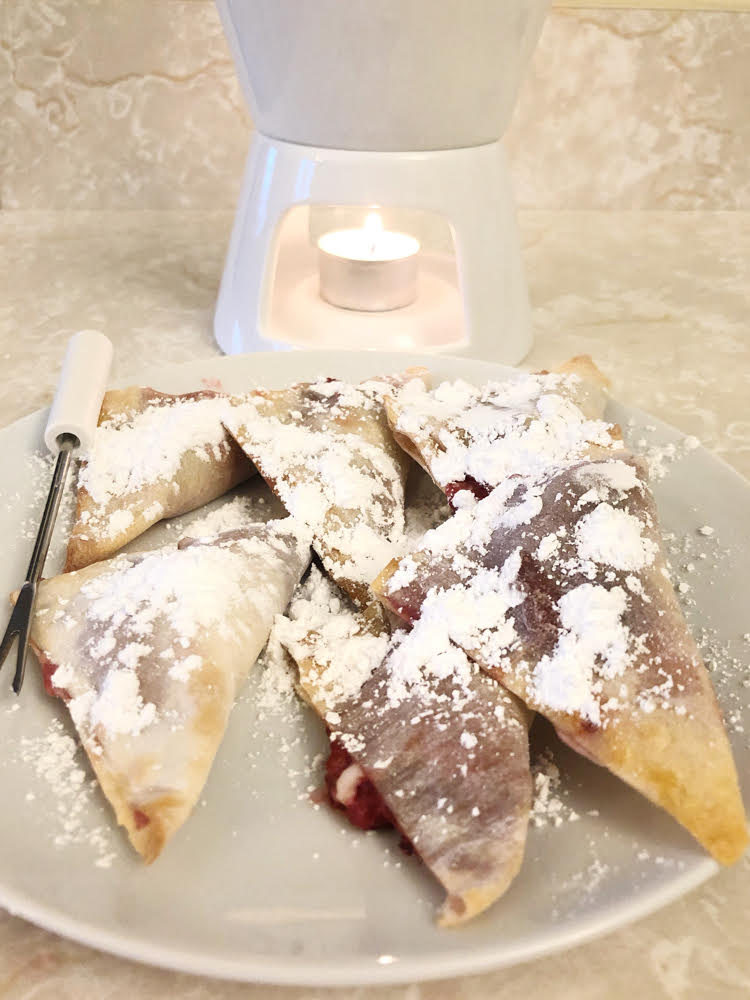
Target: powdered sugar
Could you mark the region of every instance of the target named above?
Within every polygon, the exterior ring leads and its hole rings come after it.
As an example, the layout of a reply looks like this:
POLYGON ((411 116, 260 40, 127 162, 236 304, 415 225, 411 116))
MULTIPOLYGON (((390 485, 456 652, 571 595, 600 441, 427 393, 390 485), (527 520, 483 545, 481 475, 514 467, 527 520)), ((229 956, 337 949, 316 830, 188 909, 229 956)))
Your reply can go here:
POLYGON ((222 422, 228 418, 232 403, 227 396, 216 396, 197 399, 175 397, 165 400, 159 397, 139 412, 113 416, 98 426, 91 451, 81 456, 86 460, 79 473, 79 484, 86 489, 95 503, 104 506, 114 498, 138 491, 145 485, 158 481, 175 479, 185 452, 189 452, 208 461, 226 439, 222 422))
POLYGON ((478 569, 467 582, 429 592, 422 606, 418 625, 425 633, 451 641, 474 655, 481 656, 489 665, 498 663, 518 638, 511 610, 523 602, 524 594, 515 584, 520 562, 520 556, 518 550, 505 561, 500 569, 478 569))
POLYGON ((68 548, 68 565, 76 568, 106 557, 164 517, 188 511, 217 496, 251 474, 251 467, 232 443, 222 423, 234 404, 231 397, 207 393, 193 393, 177 396, 162 394, 146 387, 107 392, 91 450, 83 455, 78 477, 78 514, 68 548))
POLYGON ((181 681, 186 682, 194 672, 202 667, 204 662, 203 657, 196 654, 191 654, 186 657, 175 661, 168 671, 169 677, 181 681))
POLYGON ((638 571, 653 563, 657 550, 657 545, 652 539, 643 537, 643 525, 641 520, 626 511, 614 508, 607 502, 599 503, 590 513, 584 515, 574 528, 580 557, 621 570, 638 571))
POLYGON ((643 483, 639 479, 635 467, 621 458, 613 457, 612 459, 579 466, 576 472, 577 478, 580 482, 590 484, 591 490, 580 499, 579 504, 585 499, 587 503, 607 501, 613 490, 619 499, 630 490, 643 489, 643 483))
MULTIPOLYGON (((665 478, 669 470, 669 466, 682 458, 700 446, 700 442, 696 437, 689 435, 676 441, 660 442, 655 442, 643 437, 634 442, 634 446, 642 457, 646 464, 651 482, 657 482, 665 478)), ((644 429, 652 433, 657 429, 653 426, 649 426, 644 429)))
POLYGON ((417 383, 409 384, 399 395, 394 406, 397 430, 411 438, 418 446, 435 480, 443 487, 471 478, 492 488, 521 470, 528 476, 540 475, 552 467, 562 467, 582 458, 595 447, 609 449, 614 443, 612 426, 601 420, 589 419, 577 404, 588 389, 579 375, 544 374, 519 374, 503 382, 491 382, 479 388, 463 382, 443 383, 430 393, 417 383))
MULTIPOLYGON (((494 532, 501 529, 508 531, 520 526, 528 524, 542 512, 541 487, 533 480, 520 477, 513 477, 506 480, 480 502, 458 511, 446 522, 425 534, 420 547, 429 552, 436 554, 464 546, 472 551, 486 548, 494 532)), ((409 563, 408 555, 403 562, 409 563)))
POLYGON ((390 575, 388 581, 388 587, 391 592, 395 592, 407 588, 415 578, 418 570, 418 564, 408 555, 401 559, 396 569, 390 575))
POLYGON ((188 529, 183 529, 183 533, 193 538, 205 538, 232 531, 242 530, 256 523, 260 520, 255 509, 255 504, 245 496, 237 496, 230 500, 221 504, 212 511, 200 517, 191 519, 188 529))
POLYGON ((60 721, 53 719, 39 736, 31 737, 22 736, 11 755, 32 768, 40 784, 35 792, 29 792, 25 798, 31 804, 43 795, 52 807, 45 817, 45 823, 49 833, 49 842, 56 848, 63 848, 76 844, 89 844, 95 855, 94 865, 105 868, 110 866, 115 855, 115 834, 108 822, 98 822, 105 818, 95 813, 96 781, 89 776, 87 765, 76 741, 69 735, 60 721))
POLYGON ((227 426, 270 482, 288 510, 311 527, 326 568, 339 580, 350 580, 360 587, 366 586, 393 557, 400 556, 407 548, 404 519, 404 460, 386 428, 382 399, 394 392, 389 381, 372 380, 355 387, 333 379, 299 386, 282 393, 260 393, 251 397, 230 416, 227 426))
POLYGON ((39 643, 57 667, 53 675, 55 685, 69 693, 71 713, 80 731, 113 738, 125 734, 133 736, 158 723, 165 712, 172 724, 182 721, 192 702, 179 692, 202 667, 208 636, 225 645, 234 635, 247 647, 248 667, 252 661, 252 645, 258 653, 280 603, 284 607, 292 587, 306 563, 309 540, 303 527, 287 519, 206 540, 135 555, 122 555, 83 572, 84 580, 78 588, 69 576, 46 582, 40 588, 37 634, 39 643), (141 689, 146 677, 150 692, 160 691, 161 708, 141 689), (264 585, 247 594, 258 573, 264 577, 264 585), (66 620, 77 622, 76 634, 66 637, 66 620), (165 687, 159 676, 176 681, 177 687, 165 687), (252 637, 256 628, 262 629, 259 637, 252 637))
POLYGON ((166 615, 176 633, 188 640, 192 639, 198 631, 225 621, 237 595, 237 580, 242 577, 246 555, 253 549, 260 554, 265 545, 254 538, 235 547, 171 549, 166 548, 137 557, 120 556, 113 561, 111 571, 95 577, 82 585, 81 594, 88 602, 87 619, 93 623, 101 623, 109 630, 118 630, 125 626, 128 634, 137 637, 151 635, 157 622, 166 615))
POLYGON ((124 670, 110 671, 106 674, 98 695, 88 709, 90 725, 94 727, 102 726, 111 736, 126 733, 136 736, 147 726, 153 723, 157 714, 156 706, 151 702, 144 703, 140 690, 140 683, 138 675, 132 667, 124 670))
POLYGON ((313 655, 316 661, 314 675, 308 678, 307 687, 314 691, 314 700, 332 712, 339 703, 356 695, 375 669, 382 662, 389 644, 389 635, 369 632, 362 618, 332 583, 314 566, 306 581, 290 603, 288 618, 279 615, 274 626, 274 639, 282 644, 299 663, 313 655))
MULTIPOLYGON (((609 515, 606 509, 620 513, 609 501, 614 501, 609 489, 617 489, 627 491, 640 485, 631 466, 621 462, 614 461, 607 464, 611 467, 621 466, 618 472, 611 473, 609 487, 602 488, 593 478, 589 492, 581 498, 583 511, 596 504, 604 505, 605 511, 597 515, 603 523, 609 515), (618 481, 619 473, 623 474, 618 481)), ((583 516, 589 518, 587 531, 580 533, 576 538, 581 558, 599 562, 603 567, 609 564, 604 554, 608 541, 596 536, 597 520, 591 516, 598 508, 583 516), (601 558, 597 559, 597 553, 601 558)), ((630 553, 626 558, 630 572, 625 582, 628 593, 622 592, 626 604, 630 594, 643 594, 643 589, 639 576, 633 575, 644 567, 632 566, 632 560, 640 558, 644 560, 644 566, 648 564, 648 552, 641 547, 640 555, 632 556, 637 544, 651 541, 643 536, 643 525, 638 521, 638 540, 633 530, 628 537, 630 543, 623 550, 630 553)), ((268 692, 273 688, 274 697, 280 691, 291 692, 290 674, 283 666, 283 658, 277 639, 276 646, 269 644, 268 663, 268 692)), ((588 605, 586 601, 577 607, 572 600, 567 610, 561 599, 558 606, 562 623, 576 641, 585 645, 585 615, 588 605)), ((559 569, 559 558, 564 537, 555 532, 549 532, 538 540, 538 558, 543 561, 549 560, 552 567, 559 569)), ((546 775, 537 774, 535 780, 537 784, 538 801, 545 801, 545 813, 553 825, 557 825, 554 789, 554 781, 546 775), (544 783, 541 777, 545 778, 547 791, 539 785, 544 783)), ((429 646, 429 653, 431 657, 435 656, 434 663, 436 671, 435 676, 442 670, 448 676, 458 675, 456 665, 448 666, 448 653, 461 653, 449 644, 443 651, 445 655, 441 660, 441 654, 434 644, 429 646)), ((175 661, 169 670, 170 675, 185 681, 199 664, 195 663, 195 657, 187 656, 175 661)), ((605 645, 604 652, 601 657, 595 656, 595 668, 608 670, 615 676, 616 654, 616 644, 605 645)), ((538 496, 532 490, 526 498, 534 502, 517 522, 517 526, 529 525, 533 530, 535 519, 541 511, 538 496)), ((622 614, 617 617, 614 606, 602 611, 599 624, 602 628, 605 621, 610 634, 616 632, 618 625, 622 626, 622 614)), ((131 661, 131 657, 136 657, 140 644, 134 642, 127 648, 129 652, 121 651, 120 658, 124 670, 134 670, 136 663, 131 661), (125 661, 121 660, 124 653, 125 661)), ((339 697, 342 692, 356 689, 361 679, 370 676, 370 667, 364 666, 358 678, 356 669, 351 680, 351 688, 339 688, 339 697)), ((429 616, 425 620, 422 641, 426 642, 430 637, 430 629, 434 627, 435 619, 429 616)), ((136 690, 130 692, 130 703, 138 708, 138 697, 141 696, 140 711, 149 705, 143 702, 141 692, 136 690)), ((496 597, 491 577, 485 574, 484 585, 486 591, 496 597)), ((471 750, 474 746, 466 747, 465 740, 471 743, 473 734, 467 730, 461 737, 461 745, 471 750)), ((622 546, 611 545, 610 550, 615 553, 615 558, 623 551, 622 546)), ((211 534, 211 529, 204 526, 196 530, 196 534, 211 534)), ((505 581, 514 594, 512 586, 517 574, 517 569, 515 574, 505 581)), ((413 561, 408 573, 404 572, 404 582, 413 575, 413 561)), ((592 476, 600 466, 595 464, 591 466, 592 476)), ((105 655, 106 643, 100 649, 101 655, 105 655)), ((491 613, 496 613, 498 609, 496 605, 491 608, 491 613)), ((138 732, 136 719, 132 732, 138 732)), ((418 535, 423 525, 420 525, 414 535, 418 535)), ((478 544, 482 541, 478 534, 475 538, 478 544)), ((477 594, 482 597, 481 585, 477 594)), ((596 670, 591 675, 595 682, 596 670)), ((512 638, 508 640, 509 647, 514 640, 512 638)), ((609 474, 604 472, 603 479, 607 478, 609 474)), ((372 663, 378 658, 373 654, 372 663)), ((368 636, 368 640, 379 637, 368 636)), ((448 634, 444 629, 441 636, 448 634)), ((409 689, 404 685, 402 692, 409 689)), ((603 530, 604 524, 597 526, 603 530)), ((612 527, 611 517, 608 526, 612 527)), ((418 681, 420 675, 414 674, 418 681)), ((462 601, 456 600, 457 606, 462 601)), ((574 813, 571 818, 577 818, 574 813)), ((506 613, 508 604, 506 599, 506 613)), ((141 647, 147 643, 140 643, 141 647)))
POLYGON ((532 672, 533 694, 538 703, 554 710, 578 714, 596 725, 601 724, 601 713, 598 695, 601 691, 600 677, 610 679, 622 675, 629 663, 629 632, 622 619, 627 605, 626 593, 619 587, 609 589, 589 584, 584 584, 562 595, 558 603, 562 632, 553 653, 542 657, 532 672))
MULTIPOLYGON (((386 584, 386 594, 409 606, 416 600, 421 620, 442 631, 488 669, 498 669, 516 693, 542 712, 564 713, 597 726, 607 726, 610 715, 622 707, 619 680, 638 666, 637 697, 627 688, 625 702, 643 711, 665 703, 660 660, 648 655, 640 610, 652 602, 642 574, 652 572, 659 555, 644 481, 631 457, 622 450, 613 458, 572 467, 567 471, 548 473, 546 478, 517 476, 504 482, 470 509, 457 511, 451 520, 426 534, 420 549, 402 561, 386 584), (542 619, 557 636, 553 646, 541 647, 528 664, 522 656, 529 622, 542 619), (529 555, 544 571, 539 584, 527 582, 539 580, 537 569, 529 570, 529 555), (521 577, 522 558, 528 561, 521 577), (637 620, 639 631, 630 631, 637 620)), ((533 633, 526 639, 536 651, 540 635, 533 633)))
POLYGON ((551 533, 544 536, 540 539, 536 554, 536 557, 543 562, 553 556, 559 551, 560 545, 560 538, 557 533, 551 533))
MULTIPOLYGON (((361 612, 357 611, 333 584, 313 567, 306 582, 299 589, 288 610, 288 617, 278 616, 272 637, 286 648, 300 667, 302 685, 314 703, 328 715, 328 722, 336 728, 340 720, 336 716, 336 707, 358 696, 365 684, 380 667, 383 680, 379 696, 383 706, 395 709, 407 701, 421 701, 425 707, 434 702, 438 682, 450 679, 453 709, 459 713, 470 695, 477 669, 454 642, 443 621, 426 609, 410 631, 397 631, 390 635, 381 629, 372 630, 372 622, 361 612)), ((498 604, 489 601, 482 621, 490 622, 498 614, 498 604)), ((467 732, 462 746, 475 746, 475 737, 467 732)), ((500 590, 486 587, 485 594, 497 598, 500 590)), ((483 588, 479 581, 475 596, 480 601, 483 588)))
POLYGON ((126 531, 133 524, 135 519, 131 510, 125 509, 120 509, 111 513, 107 522, 107 534, 111 536, 116 536, 126 531))
POLYGON ((387 664, 387 682, 384 693, 386 703, 392 707, 396 707, 408 699, 415 697, 426 706, 434 699, 436 683, 449 678, 453 686, 453 707, 456 712, 460 712, 468 697, 475 668, 467 658, 465 653, 450 641, 450 636, 445 628, 435 629, 428 614, 414 625, 410 632, 398 632, 392 637, 387 664))
POLYGON ((554 761, 552 753, 547 749, 538 755, 531 766, 534 792, 529 820, 532 827, 541 828, 549 826, 558 827, 567 822, 574 822, 580 820, 580 814, 568 805, 562 785, 560 771, 554 761))
POLYGON ((404 834, 450 894, 463 895, 473 875, 479 884, 501 884, 515 872, 524 845, 530 790, 525 715, 503 688, 485 679, 464 652, 451 643, 447 633, 420 619, 410 632, 398 631, 389 636, 367 612, 357 611, 316 569, 289 611, 292 619, 274 630, 296 659, 300 687, 329 727, 331 738, 354 758, 339 774, 335 787, 339 802, 355 804, 362 780, 367 776, 404 834), (460 872, 454 875, 449 862, 459 848, 461 852, 460 872))

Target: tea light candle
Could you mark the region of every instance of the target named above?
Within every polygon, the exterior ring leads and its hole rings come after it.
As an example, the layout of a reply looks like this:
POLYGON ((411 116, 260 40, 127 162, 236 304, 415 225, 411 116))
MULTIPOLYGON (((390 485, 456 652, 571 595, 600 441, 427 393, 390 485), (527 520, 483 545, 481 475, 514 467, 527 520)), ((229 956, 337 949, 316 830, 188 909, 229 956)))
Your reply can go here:
POLYGON ((340 307, 362 311, 386 311, 402 307, 414 301, 417 293, 417 254, 420 248, 418 240, 404 233, 384 230, 380 216, 373 212, 368 215, 362 228, 329 232, 318 239, 320 294, 325 301, 340 307))

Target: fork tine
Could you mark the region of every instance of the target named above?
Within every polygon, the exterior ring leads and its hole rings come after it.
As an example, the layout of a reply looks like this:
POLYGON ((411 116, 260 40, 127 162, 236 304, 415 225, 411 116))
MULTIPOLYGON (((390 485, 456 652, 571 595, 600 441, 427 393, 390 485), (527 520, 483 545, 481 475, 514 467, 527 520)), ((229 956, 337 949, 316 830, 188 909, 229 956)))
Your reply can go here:
MULTIPOLYGON (((22 622, 24 614, 24 609, 23 604, 20 609, 22 588, 15 603, 2 640, 0 644, 0 669, 1 669, 10 651, 14 640, 19 634, 22 628, 22 622)), ((25 582, 24 587, 28 586, 25 582)))
POLYGON ((15 609, 8 624, 0 646, 0 669, 1 669, 7 657, 14 640, 18 632, 18 626, 15 620, 15 609))
POLYGON ((17 666, 13 681, 13 690, 18 693, 22 684, 25 671, 26 654, 36 592, 36 586, 26 580, 19 593, 0 647, 0 669, 11 650, 14 639, 18 636, 17 666))
POLYGON ((30 614, 27 615, 21 624, 18 639, 16 670, 13 678, 12 685, 13 691, 17 694, 19 694, 23 684, 25 673, 26 663, 28 651, 28 643, 31 621, 30 614))

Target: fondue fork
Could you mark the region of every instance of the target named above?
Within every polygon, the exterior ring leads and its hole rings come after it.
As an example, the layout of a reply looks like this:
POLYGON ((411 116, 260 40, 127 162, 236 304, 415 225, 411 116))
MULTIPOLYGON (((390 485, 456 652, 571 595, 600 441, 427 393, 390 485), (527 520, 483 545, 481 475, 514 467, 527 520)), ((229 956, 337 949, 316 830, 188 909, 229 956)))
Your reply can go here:
POLYGON ((30 631, 35 607, 38 582, 41 578, 73 453, 79 447, 90 448, 97 424, 113 352, 111 341, 97 330, 83 330, 75 334, 68 343, 60 377, 44 434, 45 444, 57 458, 50 488, 24 583, 19 592, 0 647, 0 670, 9 653, 14 639, 18 639, 16 668, 12 683, 13 690, 18 694, 23 684, 30 631))

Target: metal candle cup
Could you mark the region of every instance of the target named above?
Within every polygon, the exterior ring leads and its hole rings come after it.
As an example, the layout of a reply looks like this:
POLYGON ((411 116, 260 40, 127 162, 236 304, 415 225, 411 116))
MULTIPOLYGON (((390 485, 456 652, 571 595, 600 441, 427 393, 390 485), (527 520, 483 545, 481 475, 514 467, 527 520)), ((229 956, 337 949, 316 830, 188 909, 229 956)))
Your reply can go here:
POLYGON ((404 233, 383 231, 381 219, 375 212, 367 217, 363 228, 334 231, 326 234, 318 240, 320 295, 326 301, 338 307, 367 312, 386 311, 403 307, 414 301, 417 293, 417 254, 421 245, 416 239, 404 233))

